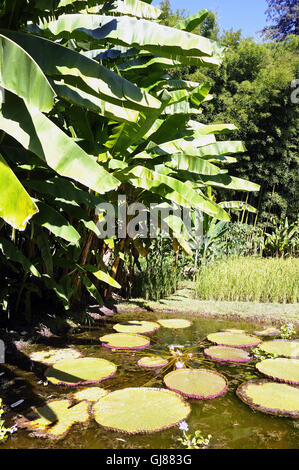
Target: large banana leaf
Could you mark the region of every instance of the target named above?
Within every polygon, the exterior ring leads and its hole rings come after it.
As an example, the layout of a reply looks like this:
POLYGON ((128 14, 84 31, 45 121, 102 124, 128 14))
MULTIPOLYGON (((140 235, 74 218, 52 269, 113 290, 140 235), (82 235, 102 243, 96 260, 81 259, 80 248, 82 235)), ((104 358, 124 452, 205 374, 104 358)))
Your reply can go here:
POLYGON ((10 93, 7 93, 5 102, 0 113, 0 129, 13 137, 25 148, 34 153, 43 160, 60 175, 68 177, 99 193, 104 193, 117 188, 119 186, 119 182, 95 161, 95 159, 82 150, 79 146, 49 119, 36 108, 28 108, 23 101, 10 93))
MULTIPOLYGON (((255 192, 260 190, 260 185, 250 182, 250 181, 234 177, 227 174, 221 174, 223 173, 213 176, 206 176, 202 175, 198 176, 197 181, 201 181, 205 185, 226 188, 224 189, 229 189, 243 191, 248 191, 255 192)), ((192 177, 189 179, 193 179, 192 177)))
POLYGON ((20 230, 25 230, 28 220, 32 218, 32 216, 38 212, 38 208, 18 179, 8 165, 4 158, 0 154, 0 216, 11 226, 20 230))
POLYGON ((125 182, 130 182, 133 186, 147 190, 156 193, 165 198, 181 206, 189 208, 191 207, 196 208, 222 220, 229 220, 229 217, 225 211, 212 201, 208 199, 202 194, 194 190, 192 184, 186 182, 184 183, 172 177, 144 167, 142 166, 137 166, 133 167, 130 167, 116 173, 118 178, 125 182))
POLYGON ((90 110, 115 121, 121 121, 136 122, 139 114, 137 111, 116 105, 100 99, 97 97, 78 88, 62 82, 54 81, 53 87, 59 96, 76 105, 90 110))
POLYGON ((187 170, 198 174, 207 175, 217 175, 220 171, 218 167, 207 161, 194 156, 190 156, 182 154, 174 154, 164 160, 165 164, 171 168, 182 170, 187 170))
POLYGON ((17 44, 10 39, 0 34, 0 85, 6 89, 13 92, 24 99, 30 106, 36 106, 40 111, 49 112, 52 108, 54 104, 54 99, 55 93, 43 72, 35 61, 17 44))
POLYGON ((161 15, 161 10, 158 8, 139 0, 117 0, 111 5, 116 5, 110 10, 109 8, 109 14, 114 13, 127 15, 131 15, 138 18, 152 19, 156 19, 161 15))
POLYGON ((5 257, 7 259, 14 262, 21 264, 25 272, 27 273, 31 272, 35 277, 40 277, 41 275, 35 267, 27 257, 11 242, 5 238, 1 237, 0 240, 0 249, 5 257))
POLYGON ((39 26, 29 25, 29 30, 34 33, 40 33, 44 32, 50 36, 81 39, 91 38, 97 41, 108 41, 113 44, 136 47, 138 49, 145 49, 154 54, 179 60, 180 56, 195 57, 207 56, 212 57, 223 57, 224 48, 215 41, 190 33, 158 24, 147 20, 142 20, 126 16, 118 17, 98 15, 85 15, 75 14, 62 16, 56 20, 40 23, 39 26))
POLYGON ((39 201, 37 203, 39 209, 39 213, 35 217, 33 222, 45 228, 58 237, 62 238, 67 241, 77 246, 81 237, 75 228, 69 223, 65 217, 50 206, 43 202, 39 201))
POLYGON ((200 24, 205 20, 209 13, 207 9, 203 9, 197 13, 191 16, 190 16, 183 20, 179 22, 175 25, 175 28, 182 30, 184 30, 190 32, 192 31, 200 24))
MULTIPOLYGON (((106 100, 114 104, 125 106, 126 108, 139 110, 160 108, 161 103, 155 98, 115 73, 102 66, 95 61, 56 43, 43 38, 28 34, 4 30, 0 30, 0 33, 11 39, 21 46, 36 62, 45 74, 55 78, 58 76, 63 76, 66 82, 68 77, 76 77, 84 82, 77 81, 76 84, 80 89, 84 89, 83 85, 86 84, 88 89, 92 90, 97 94, 99 98, 106 100)), ((84 17, 89 15, 79 15, 84 17)))
POLYGON ((246 210, 252 213, 257 213, 257 209, 245 202, 241 201, 224 201, 217 204, 224 209, 246 210))

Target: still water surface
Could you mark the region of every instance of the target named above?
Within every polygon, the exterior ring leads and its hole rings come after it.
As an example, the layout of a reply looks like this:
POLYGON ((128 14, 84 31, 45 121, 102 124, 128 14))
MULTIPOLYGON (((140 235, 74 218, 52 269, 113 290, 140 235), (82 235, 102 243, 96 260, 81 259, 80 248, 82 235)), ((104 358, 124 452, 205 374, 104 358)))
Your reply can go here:
MULTIPOLYGON (((225 375, 229 381, 229 390, 224 396, 209 400, 189 400, 192 410, 187 422, 192 433, 199 428, 205 436, 211 433, 210 447, 230 449, 299 449, 299 420, 274 417, 252 410, 240 401, 234 393, 240 382, 260 376, 251 364, 222 364, 204 360, 202 348, 198 348, 199 357, 193 362, 192 367, 204 367, 216 370, 225 375)), ((39 344, 28 347, 24 353, 69 345, 79 349, 83 356, 104 358, 112 361, 118 365, 117 375, 98 385, 113 391, 121 388, 142 386, 152 379, 150 386, 163 387, 163 377, 158 375, 154 370, 145 370, 137 367, 137 360, 142 356, 132 353, 115 353, 100 345, 98 338, 104 334, 115 332, 111 327, 115 322, 137 319, 153 320, 167 316, 165 314, 149 313, 145 315, 131 313, 117 315, 91 327, 83 327, 72 331, 64 338, 57 340, 51 338, 45 339, 47 346, 39 344)), ((177 441, 182 432, 176 427, 149 435, 128 435, 103 429, 92 419, 87 427, 83 428, 76 424, 64 439, 57 441, 42 438, 30 437, 30 431, 19 429, 1 448, 17 449, 34 448, 136 449, 177 449, 182 446, 177 441)), ((71 391, 66 387, 58 387, 50 384, 46 386, 40 383, 41 373, 22 370, 23 367, 0 365, 0 373, 5 371, 5 379, 0 378, 0 395, 8 405, 20 399, 25 399, 24 403, 5 415, 6 425, 13 425, 16 413, 20 414, 30 407, 44 404, 48 399, 65 398, 71 391)), ((219 320, 206 320, 191 317, 192 324, 190 328, 173 330, 161 327, 158 331, 150 335, 152 348, 165 352, 170 344, 177 344, 191 346, 195 344, 210 345, 205 339, 207 334, 219 331, 224 328, 233 328, 246 329, 249 333, 262 327, 256 325, 219 320)))

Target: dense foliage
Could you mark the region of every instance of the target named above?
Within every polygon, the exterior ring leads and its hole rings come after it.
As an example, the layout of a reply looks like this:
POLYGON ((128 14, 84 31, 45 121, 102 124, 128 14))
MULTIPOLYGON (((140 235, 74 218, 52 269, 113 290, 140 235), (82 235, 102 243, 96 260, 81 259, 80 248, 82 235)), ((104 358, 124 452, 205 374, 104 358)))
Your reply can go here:
MULTIPOLYGON (((118 289, 126 282, 124 258, 133 258, 132 270, 139 257, 148 256, 152 240, 129 235, 107 234, 106 239, 99 238, 99 222, 106 216, 105 208, 95 214, 99 203, 108 203, 118 212, 118 195, 125 194, 129 202, 142 203, 148 213, 151 205, 199 210, 219 220, 230 220, 227 211, 213 199, 210 188, 214 186, 246 191, 259 191, 259 185, 228 175, 225 166, 233 160, 229 155, 245 152, 245 145, 239 140, 223 140, 223 135, 236 129, 232 124, 205 125, 194 119, 202 113, 201 103, 210 98, 210 85, 205 81, 195 82, 176 80, 165 69, 175 70, 191 65, 217 69, 223 59, 224 49, 218 42, 191 32, 209 17, 206 10, 177 22, 175 29, 159 24, 160 9, 138 0, 123 0, 116 3, 90 0, 32 0, 9 2, 2 0, 0 4, 1 84, 5 92, 0 114, 1 143, 0 150, 0 215, 3 220, 0 227, 0 306, 13 318, 17 312, 24 312, 27 320, 31 321, 32 303, 39 311, 52 310, 55 295, 66 310, 91 295, 100 305, 114 287, 118 289)), ((191 255, 190 234, 182 229, 184 225, 182 217, 171 214, 163 221, 169 229, 176 252, 180 247, 191 255)), ((126 228, 136 222, 136 211, 128 216, 126 228)), ((163 229, 162 221, 158 220, 156 229, 163 229)))
POLYGON ((299 15, 299 6, 297 0, 267 0, 268 8, 266 12, 269 20, 272 24, 263 30, 265 37, 280 41, 286 39, 290 34, 294 34, 298 35, 299 33, 298 19, 299 15))

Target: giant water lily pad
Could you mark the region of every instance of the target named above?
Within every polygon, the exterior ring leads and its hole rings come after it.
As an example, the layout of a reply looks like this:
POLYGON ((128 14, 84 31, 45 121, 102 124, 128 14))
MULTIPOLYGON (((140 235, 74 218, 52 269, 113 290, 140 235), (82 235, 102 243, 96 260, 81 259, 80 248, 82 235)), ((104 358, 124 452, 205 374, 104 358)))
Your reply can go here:
POLYGON ((259 348, 264 351, 271 354, 276 354, 283 357, 292 358, 299 358, 299 341, 282 339, 278 339, 276 340, 266 341, 259 345, 259 348))
POLYGON ((278 329, 274 327, 268 327, 261 330, 255 331, 254 330, 254 334, 258 336, 279 336, 281 333, 282 332, 278 329))
POLYGON ((180 369, 169 373, 165 376, 164 381, 165 385, 171 390, 188 397, 200 399, 206 399, 215 398, 225 393, 228 387, 228 383, 225 377, 219 373, 215 371, 204 369, 180 369))
POLYGON ((216 361, 223 362, 245 363, 251 361, 251 356, 247 352, 240 348, 223 346, 213 346, 204 350, 204 354, 211 359, 216 361))
POLYGON ((110 334, 100 337, 100 342, 101 340, 103 346, 112 349, 126 350, 133 349, 144 349, 150 345, 150 340, 148 337, 137 334, 133 334, 113 333, 115 334, 110 334))
POLYGON ((252 335, 242 333, 224 332, 213 333, 208 335, 207 338, 209 341, 220 346, 228 346, 240 348, 244 348, 255 347, 262 342, 259 338, 252 335))
POLYGON ((37 351, 30 354, 29 356, 32 361, 37 361, 45 364, 50 365, 63 361, 75 359, 81 357, 81 353, 73 348, 65 348, 63 349, 53 349, 41 351, 37 351))
POLYGON ((45 375, 47 377, 48 381, 56 385, 62 385, 75 386, 83 384, 94 383, 107 379, 114 375, 117 369, 117 366, 108 360, 99 358, 79 358, 79 359, 58 363, 46 370, 45 375))
POLYGON ((168 360, 162 357, 156 356, 152 356, 150 357, 143 357, 137 362, 138 366, 146 368, 157 368, 162 367, 168 364, 168 360))
POLYGON ((177 329, 186 328, 191 326, 191 322, 187 320, 183 319, 159 319, 161 320, 157 320, 160 325, 167 328, 173 329, 177 329))
POLYGON ((257 381, 251 381, 241 384, 236 391, 238 397, 245 403, 254 409, 265 413, 277 416, 286 417, 299 418, 299 388, 286 384, 279 383, 266 380, 259 380, 257 381))
POLYGON ((72 426, 73 424, 77 423, 86 424, 89 420, 90 417, 89 412, 89 405, 85 400, 72 407, 70 400, 54 400, 46 405, 34 410, 29 419, 24 417, 18 420, 17 423, 18 427, 26 428, 33 431, 34 435, 39 437, 43 437, 59 439, 64 437, 72 426))
POLYGON ((119 333, 126 333, 131 334, 129 333, 138 334, 149 334, 154 332, 160 328, 159 324, 155 322, 145 321, 128 321, 128 323, 126 324, 121 324, 119 323, 113 326, 113 329, 119 333))
POLYGON ((299 385, 299 359, 275 358, 277 359, 266 359, 256 364, 257 369, 263 374, 275 380, 292 384, 299 385))
POLYGON ((168 390, 142 387, 140 388, 127 388, 113 392, 100 400, 93 406, 94 417, 98 424, 110 429, 131 434, 142 433, 152 433, 166 429, 176 425, 187 418, 191 410, 189 405, 177 394, 168 390))
POLYGON ((77 401, 82 401, 84 400, 90 402, 95 402, 107 395, 109 392, 106 390, 99 387, 89 387, 74 393, 72 397, 77 401))

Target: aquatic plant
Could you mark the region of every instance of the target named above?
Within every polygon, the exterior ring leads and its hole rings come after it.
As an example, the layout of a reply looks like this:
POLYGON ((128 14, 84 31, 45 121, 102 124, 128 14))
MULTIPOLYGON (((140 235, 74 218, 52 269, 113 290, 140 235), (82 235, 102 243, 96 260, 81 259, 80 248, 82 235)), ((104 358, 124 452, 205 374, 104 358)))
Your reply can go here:
POLYGON ((209 358, 215 361, 224 362, 245 363, 249 362, 252 358, 249 353, 240 348, 223 346, 214 346, 204 349, 204 354, 209 358))
POLYGON ((262 342, 259 346, 261 350, 267 353, 274 353, 278 355, 283 357, 290 358, 299 359, 299 341, 295 340, 279 339, 274 340, 262 342))
POLYGON ((50 365, 63 361, 75 359, 81 357, 81 353, 73 348, 64 348, 62 349, 53 349, 41 351, 32 352, 29 356, 32 361, 35 361, 50 365))
POLYGON ((203 449, 207 448, 209 444, 212 437, 212 435, 209 435, 205 438, 200 430, 196 430, 194 434, 186 434, 189 429, 188 425, 185 420, 179 425, 179 429, 184 432, 183 433, 183 437, 181 438, 176 439, 183 444, 182 445, 188 449, 203 449))
POLYGON ((64 437, 70 429, 75 423, 87 424, 90 418, 89 405, 87 401, 83 401, 71 407, 71 401, 66 399, 64 400, 54 400, 41 407, 34 409, 29 417, 23 417, 18 420, 17 423, 19 427, 26 428, 32 431, 35 436, 40 437, 44 437, 56 439, 60 439, 64 437))
POLYGON ((274 327, 267 327, 261 330, 254 331, 254 334, 258 336, 278 336, 281 334, 280 330, 274 327))
POLYGON ((181 394, 187 397, 199 399, 206 399, 215 398, 223 394, 227 391, 228 385, 227 379, 221 374, 215 371, 204 369, 181 369, 168 373, 164 378, 164 384, 171 390, 181 394))
POLYGON ((161 319, 156 321, 162 326, 166 328, 177 329, 186 328, 191 326, 191 322, 189 320, 181 319, 161 319))
POLYGON ((99 358, 79 358, 79 359, 61 362, 54 365, 46 370, 45 375, 48 381, 56 385, 61 385, 74 386, 92 383, 100 382, 111 377, 116 373, 117 367, 115 364, 105 359, 99 358))
POLYGON ((187 418, 191 411, 190 405, 178 394, 168 390, 162 389, 142 387, 127 388, 110 393, 94 404, 93 409, 94 417, 97 423, 109 429, 130 434, 145 433, 151 433, 159 431, 175 426, 187 418))
POLYGON ((250 348, 259 345, 262 341, 258 338, 252 335, 247 334, 243 333, 221 332, 216 333, 208 334, 207 338, 209 341, 220 346, 230 346, 240 348, 250 348))
POLYGON ((90 402, 95 402, 105 396, 109 393, 109 391, 99 387, 88 387, 76 392, 71 397, 77 401, 82 401, 84 400, 90 402))
POLYGON ((246 404, 256 410, 272 415, 284 417, 299 418, 299 388, 290 385, 270 381, 262 379, 263 380, 254 380, 243 383, 238 388, 236 392, 237 396, 246 404))
POLYGON ((283 339, 289 339, 289 340, 293 339, 296 335, 296 330, 293 323, 288 323, 290 324, 285 324, 281 326, 280 337, 283 339))
POLYGON ((137 362, 138 366, 146 368, 157 368, 166 366, 168 364, 168 360, 163 358, 164 357, 156 356, 146 356, 148 357, 143 357, 137 362))
POLYGON ((138 334, 148 334, 152 333, 156 331, 160 328, 159 324, 155 322, 145 321, 132 320, 127 322, 129 324, 122 324, 118 323, 113 326, 113 329, 119 333, 138 334))
POLYGON ((114 333, 112 334, 105 335, 99 338, 103 346, 111 349, 120 350, 143 349, 147 348, 150 344, 150 339, 145 336, 138 334, 132 334, 114 333))
POLYGON ((296 385, 299 385, 299 359, 276 358, 278 359, 267 359, 260 362, 256 364, 256 368, 263 374, 272 379, 278 381, 296 385))
POLYGON ((252 349, 251 352, 253 354, 253 358, 259 361, 260 361, 264 360, 268 358, 274 358, 278 357, 278 354, 274 353, 271 353, 263 351, 258 347, 252 349))

